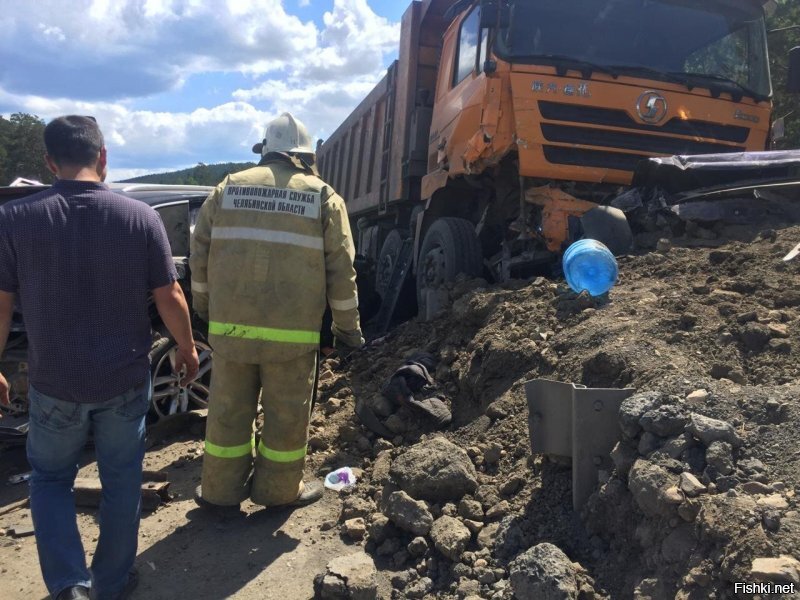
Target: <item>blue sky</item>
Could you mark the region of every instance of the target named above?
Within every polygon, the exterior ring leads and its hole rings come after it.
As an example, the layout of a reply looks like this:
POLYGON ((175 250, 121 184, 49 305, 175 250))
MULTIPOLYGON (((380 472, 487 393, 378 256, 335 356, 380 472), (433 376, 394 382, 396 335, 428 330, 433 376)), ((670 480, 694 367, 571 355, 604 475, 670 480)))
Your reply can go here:
POLYGON ((397 55, 400 17, 410 3, 406 0, 76 0, 38 0, 34 1, 0 0, 0 115, 26 111, 47 120, 62 114, 92 114, 99 120, 109 152, 110 180, 210 163, 252 160, 251 146, 262 137, 266 122, 286 109, 305 122, 313 136, 325 139, 383 75, 385 68, 397 55))

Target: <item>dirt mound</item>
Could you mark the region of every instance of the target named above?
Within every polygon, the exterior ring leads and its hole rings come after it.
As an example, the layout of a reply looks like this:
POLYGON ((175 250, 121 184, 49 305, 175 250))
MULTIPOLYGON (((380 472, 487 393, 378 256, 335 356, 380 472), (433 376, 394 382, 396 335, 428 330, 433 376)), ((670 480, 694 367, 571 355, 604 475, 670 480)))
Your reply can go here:
POLYGON ((620 258, 620 281, 606 300, 573 294, 562 282, 541 278, 494 287, 480 280, 460 281, 449 287, 450 302, 444 314, 430 323, 408 322, 344 363, 326 361, 321 380, 321 408, 312 422, 312 467, 322 474, 342 465, 361 468, 364 475, 350 497, 369 503, 363 547, 392 582, 396 597, 511 598, 510 564, 539 543, 553 544, 586 572, 582 597, 695 598, 732 595, 734 581, 754 580, 750 570, 780 563, 773 577, 789 577, 800 554, 800 453, 795 445, 800 433, 800 260, 785 263, 780 258, 800 240, 800 226, 735 241, 713 240, 713 248, 695 247, 697 240, 680 239, 658 244, 660 250, 620 258), (639 392, 654 392, 663 401, 635 415, 636 426, 614 452, 616 469, 603 480, 581 516, 572 511, 570 468, 531 454, 523 382, 542 377, 598 387, 633 387, 639 392), (433 522, 438 542, 431 539, 426 527, 399 526, 386 515, 388 499, 402 497, 392 466, 413 445, 429 438, 434 428, 411 411, 391 409, 392 438, 379 438, 361 424, 353 411, 356 399, 380 399, 382 387, 404 360, 418 352, 429 352, 438 362, 431 372, 439 396, 452 409, 453 423, 442 434, 466 452, 477 472, 477 488, 458 499, 406 498, 433 522))

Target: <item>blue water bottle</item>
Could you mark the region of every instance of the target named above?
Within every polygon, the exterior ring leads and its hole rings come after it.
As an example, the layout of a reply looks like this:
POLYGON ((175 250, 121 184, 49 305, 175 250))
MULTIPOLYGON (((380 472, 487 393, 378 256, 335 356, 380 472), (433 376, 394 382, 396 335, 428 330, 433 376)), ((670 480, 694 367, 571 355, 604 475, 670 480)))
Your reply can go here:
POLYGON ((577 293, 586 290, 592 296, 599 296, 606 293, 615 285, 618 275, 618 266, 614 256, 605 245, 596 240, 588 239, 582 239, 570 245, 563 255, 562 264, 564 274, 567 282, 571 289, 577 293))

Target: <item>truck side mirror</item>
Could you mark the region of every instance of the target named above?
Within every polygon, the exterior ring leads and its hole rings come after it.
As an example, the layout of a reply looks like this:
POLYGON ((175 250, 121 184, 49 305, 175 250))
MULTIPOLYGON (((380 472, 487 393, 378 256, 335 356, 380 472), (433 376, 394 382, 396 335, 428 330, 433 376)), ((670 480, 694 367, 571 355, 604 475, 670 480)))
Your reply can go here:
POLYGON ((481 10, 481 21, 480 25, 482 29, 487 28, 505 28, 509 26, 510 18, 509 9, 507 0, 481 0, 480 8, 481 10))
POLYGON ((800 93, 800 46, 790 49, 789 56, 789 68, 787 82, 787 91, 790 93, 800 93))

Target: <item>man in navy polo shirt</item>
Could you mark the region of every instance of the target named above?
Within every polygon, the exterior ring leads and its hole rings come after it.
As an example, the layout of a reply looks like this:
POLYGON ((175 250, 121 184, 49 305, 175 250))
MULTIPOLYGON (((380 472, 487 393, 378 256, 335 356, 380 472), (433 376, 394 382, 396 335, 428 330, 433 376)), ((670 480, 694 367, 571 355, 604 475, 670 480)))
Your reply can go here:
MULTIPOLYGON (((179 285, 164 226, 155 211, 143 203, 113 193, 104 185, 108 162, 102 134, 92 117, 67 116, 55 119, 45 128, 46 162, 58 179, 52 189, 0 206, 0 352, 7 339, 16 296, 22 309, 29 341, 30 422, 26 453, 33 472, 30 481, 31 509, 43 578, 52 597, 58 600, 88 600, 90 587, 98 600, 126 598, 137 582, 133 565, 137 547, 146 415, 150 402, 149 351, 152 343, 147 298, 151 292, 159 313, 178 345, 176 370, 185 370, 184 384, 196 376, 198 364, 187 305, 179 285), (99 518, 101 531, 90 570, 87 565, 78 529, 72 490, 81 452, 92 431, 103 492, 99 518)), ((8 403, 8 383, 0 373, 0 402, 8 403)))

